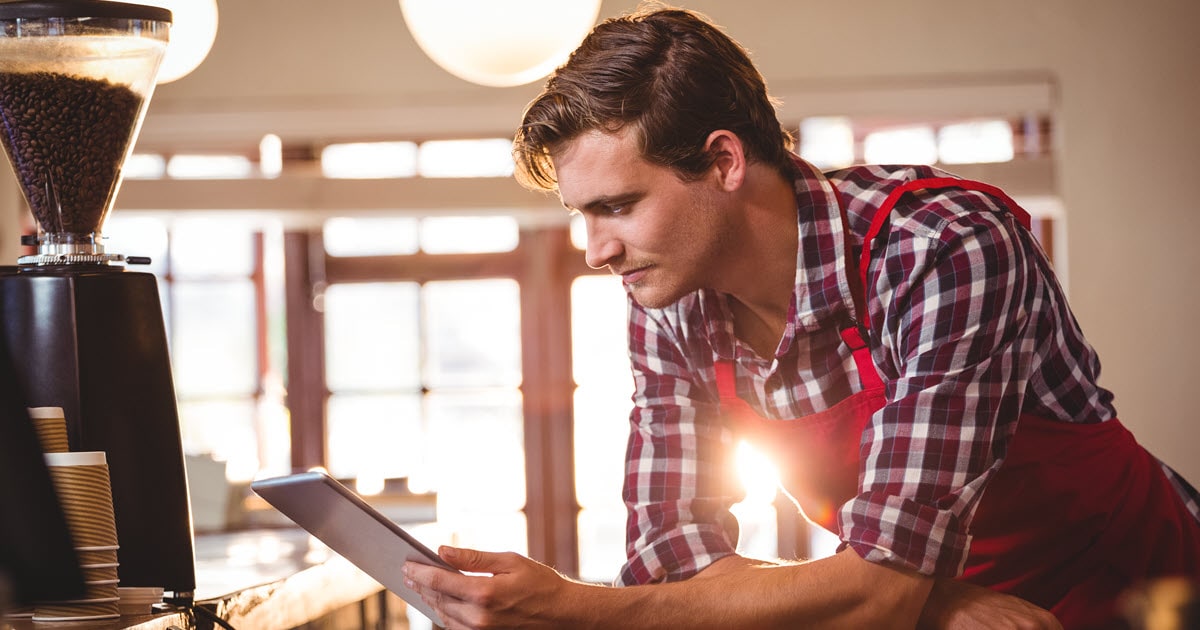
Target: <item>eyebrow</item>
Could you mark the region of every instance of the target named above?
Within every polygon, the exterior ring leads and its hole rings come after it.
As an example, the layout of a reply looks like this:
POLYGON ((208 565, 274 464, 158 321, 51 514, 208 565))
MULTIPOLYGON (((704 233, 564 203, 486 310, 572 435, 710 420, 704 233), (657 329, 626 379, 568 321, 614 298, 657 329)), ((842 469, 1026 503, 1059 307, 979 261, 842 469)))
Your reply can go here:
POLYGON ((602 195, 586 203, 579 207, 574 207, 563 204, 569 210, 581 212, 593 212, 599 208, 636 201, 642 197, 642 193, 632 191, 611 196, 609 195, 602 195))

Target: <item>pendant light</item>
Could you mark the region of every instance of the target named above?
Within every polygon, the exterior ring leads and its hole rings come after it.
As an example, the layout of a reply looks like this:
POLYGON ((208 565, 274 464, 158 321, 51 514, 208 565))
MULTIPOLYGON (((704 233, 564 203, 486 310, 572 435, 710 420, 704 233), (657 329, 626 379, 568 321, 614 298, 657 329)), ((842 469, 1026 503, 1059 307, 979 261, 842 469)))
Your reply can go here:
POLYGON ((171 10, 173 18, 168 46, 157 77, 158 85, 174 81, 192 72, 207 56, 215 40, 218 26, 218 12, 216 0, 130 0, 143 4, 171 10))
POLYGON ((494 87, 506 87, 527 84, 547 75, 566 60, 594 25, 600 9, 600 0, 458 0, 454 2, 443 0, 398 0, 409 30, 420 48, 437 64, 452 75, 477 84, 494 87))

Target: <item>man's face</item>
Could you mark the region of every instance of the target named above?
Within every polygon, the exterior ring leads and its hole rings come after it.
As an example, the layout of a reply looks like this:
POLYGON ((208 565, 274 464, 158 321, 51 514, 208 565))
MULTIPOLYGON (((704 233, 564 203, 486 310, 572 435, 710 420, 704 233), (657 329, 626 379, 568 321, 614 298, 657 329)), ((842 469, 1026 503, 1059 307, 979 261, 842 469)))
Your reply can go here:
POLYGON ((709 176, 685 183, 670 169, 650 163, 641 156, 634 131, 627 128, 615 133, 592 131, 582 135, 551 155, 563 205, 584 215, 587 231, 586 263, 593 268, 607 267, 620 277, 641 305, 652 308, 665 307, 698 288, 712 287, 721 269, 720 259, 728 229, 727 199, 709 176))

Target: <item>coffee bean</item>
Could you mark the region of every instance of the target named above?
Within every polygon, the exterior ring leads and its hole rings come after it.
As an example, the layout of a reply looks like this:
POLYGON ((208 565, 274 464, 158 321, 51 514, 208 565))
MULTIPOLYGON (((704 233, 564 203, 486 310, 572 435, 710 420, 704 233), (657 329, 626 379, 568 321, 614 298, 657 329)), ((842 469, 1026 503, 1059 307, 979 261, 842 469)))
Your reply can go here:
POLYGON ((45 231, 84 234, 95 232, 104 218, 106 205, 124 159, 143 98, 127 87, 103 80, 46 72, 18 73, 0 72, 0 141, 8 154, 34 216, 45 231))

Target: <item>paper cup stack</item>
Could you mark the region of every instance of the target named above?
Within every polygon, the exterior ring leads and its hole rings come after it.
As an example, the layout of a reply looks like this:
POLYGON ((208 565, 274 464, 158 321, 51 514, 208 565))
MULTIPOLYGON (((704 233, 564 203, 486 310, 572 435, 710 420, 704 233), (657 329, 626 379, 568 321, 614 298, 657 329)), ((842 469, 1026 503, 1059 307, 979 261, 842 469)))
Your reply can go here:
POLYGON ((39 602, 34 605, 33 621, 74 621, 107 619, 119 617, 117 538, 109 473, 104 451, 87 452, 49 452, 45 454, 46 463, 63 511, 85 581, 85 594, 80 600, 39 602))
POLYGON ((59 407, 38 407, 26 409, 33 422, 44 453, 64 453, 69 451, 67 427, 63 409, 59 407))

